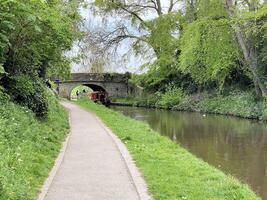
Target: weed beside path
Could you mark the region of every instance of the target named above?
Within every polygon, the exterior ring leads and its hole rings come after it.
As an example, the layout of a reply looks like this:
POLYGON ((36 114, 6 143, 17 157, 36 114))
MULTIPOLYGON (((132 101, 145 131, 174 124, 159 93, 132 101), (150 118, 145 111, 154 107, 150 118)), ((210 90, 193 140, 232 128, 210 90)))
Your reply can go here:
POLYGON ((57 98, 49 96, 49 110, 48 119, 37 120, 33 113, 28 109, 22 107, 8 101, 0 101, 0 200, 35 200, 38 192, 52 167, 61 147, 61 144, 69 130, 68 117, 67 113, 58 103, 57 98))
POLYGON ((183 148, 155 132, 146 124, 124 116, 103 106, 95 104, 85 99, 81 99, 76 103, 81 106, 95 112, 103 121, 126 145, 129 151, 133 157, 144 176, 150 190, 155 200, 173 200, 177 199, 186 200, 248 200, 261 199, 252 192, 248 186, 242 184, 234 178, 226 175, 222 172, 209 165, 191 154, 183 148))

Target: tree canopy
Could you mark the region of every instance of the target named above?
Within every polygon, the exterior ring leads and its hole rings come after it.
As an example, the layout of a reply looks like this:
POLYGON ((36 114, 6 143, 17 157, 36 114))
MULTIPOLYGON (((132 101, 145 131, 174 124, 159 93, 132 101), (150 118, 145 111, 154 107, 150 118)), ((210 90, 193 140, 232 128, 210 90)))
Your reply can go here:
POLYGON ((216 80, 221 84, 223 84, 225 79, 234 69, 238 67, 238 61, 240 57, 240 53, 236 42, 233 36, 233 30, 231 30, 230 22, 222 4, 217 1, 212 1, 206 2, 203 6, 203 0, 197 7, 197 13, 196 15, 197 19, 191 23, 187 24, 180 40, 181 45, 180 68, 183 72, 191 74, 194 79, 201 83, 216 80), (205 11, 208 11, 205 15, 205 11))
POLYGON ((65 56, 64 52, 71 49, 73 43, 80 35, 76 27, 80 19, 78 11, 78 3, 75 1, 68 2, 61 0, 52 0, 48 1, 40 0, 0 0, 0 63, 1 69, 5 71, 6 75, 1 80, 1 84, 10 95, 12 99, 20 103, 25 104, 35 111, 37 114, 44 115, 47 109, 43 86, 45 79, 53 75, 55 76, 66 77, 70 72, 70 59, 65 56))
POLYGON ((96 0, 94 5, 99 14, 103 16, 115 16, 130 20, 132 25, 137 31, 133 32, 128 26, 123 24, 105 32, 106 33, 101 35, 99 42, 109 46, 115 45, 126 39, 132 40, 132 47, 138 54, 146 54, 143 47, 145 46, 153 50, 155 57, 154 61, 146 65, 149 69, 148 73, 139 77, 137 82, 146 88, 158 88, 159 83, 168 87, 168 83, 173 82, 177 83, 184 82, 186 76, 187 82, 191 80, 196 82, 199 87, 207 84, 218 85, 219 89, 223 89, 225 81, 237 76, 248 77, 254 85, 255 90, 259 96, 266 96, 267 94, 265 87, 266 61, 266 22, 266 5, 265 1, 246 0, 196 0, 174 1, 170 0, 166 1, 155 0, 135 1, 124 1, 96 0))

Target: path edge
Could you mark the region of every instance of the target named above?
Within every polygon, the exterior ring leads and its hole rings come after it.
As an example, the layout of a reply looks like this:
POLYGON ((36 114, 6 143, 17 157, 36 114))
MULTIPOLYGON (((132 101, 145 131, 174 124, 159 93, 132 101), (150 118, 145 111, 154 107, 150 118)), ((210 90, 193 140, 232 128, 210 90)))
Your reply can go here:
POLYGON ((69 110, 67 109, 63 106, 67 111, 68 113, 68 119, 70 128, 69 132, 66 137, 64 141, 61 146, 61 148, 57 157, 54 163, 54 165, 50 172, 49 172, 48 176, 45 181, 38 194, 36 200, 44 200, 56 175, 64 159, 64 158, 69 141, 71 134, 71 119, 69 110))
POLYGON ((137 192, 140 199, 141 200, 153 200, 153 199, 150 193, 149 193, 147 185, 141 173, 137 167, 134 160, 133 159, 124 143, 119 139, 117 135, 115 135, 112 131, 95 113, 91 112, 90 113, 94 114, 95 117, 99 123, 105 130, 106 132, 111 138, 115 144, 121 155, 123 159, 129 174, 132 180, 137 192))

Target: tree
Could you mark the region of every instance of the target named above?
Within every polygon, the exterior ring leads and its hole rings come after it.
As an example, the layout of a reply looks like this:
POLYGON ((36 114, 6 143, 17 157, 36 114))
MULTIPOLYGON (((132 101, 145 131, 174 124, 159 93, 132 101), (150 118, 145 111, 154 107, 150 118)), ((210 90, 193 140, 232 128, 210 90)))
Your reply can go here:
POLYGON ((135 54, 140 55, 150 59, 149 63, 142 65, 150 70, 149 77, 146 78, 150 80, 150 86, 153 88, 157 86, 169 77, 181 72, 177 72, 177 58, 179 54, 179 43, 180 21, 182 16, 181 7, 179 7, 180 1, 174 0, 162 1, 164 0, 142 0, 126 1, 96 0, 93 5, 96 11, 103 16, 107 16, 109 20, 111 15, 118 20, 110 22, 112 24, 107 29, 91 34, 93 41, 97 41, 106 52, 111 50, 115 53, 121 43, 127 42, 135 54))
POLYGON ((222 89, 225 80, 229 80, 230 76, 238 71, 242 71, 241 75, 245 77, 251 76, 257 93, 266 97, 266 91, 264 83, 264 75, 267 74, 266 65, 266 31, 266 5, 263 1, 253 0, 198 0, 170 1, 166 4, 167 1, 148 0, 134 1, 119 1, 97 0, 94 4, 98 12, 106 16, 119 16, 124 19, 117 23, 106 31, 95 35, 99 37, 94 41, 99 41, 106 48, 117 47, 123 40, 128 40, 135 52, 141 54, 146 54, 147 47, 153 50, 155 58, 152 62, 145 65, 150 67, 147 75, 140 76, 138 81, 143 83, 143 86, 147 84, 153 90, 156 88, 162 89, 161 85, 168 85, 169 82, 175 82, 179 85, 183 81, 187 82, 193 79, 197 81, 199 85, 217 82, 222 89), (126 19, 131 21, 131 26, 125 25, 126 19))
MULTIPOLYGON (((244 32, 243 26, 247 27, 248 28, 252 28, 245 25, 247 24, 251 24, 246 21, 245 22, 240 24, 243 20, 234 23, 235 20, 239 20, 238 19, 240 15, 240 12, 248 12, 252 11, 254 15, 253 17, 255 20, 255 13, 261 6, 260 2, 259 1, 251 0, 247 0, 240 2, 241 1, 231 0, 223 0, 223 2, 225 6, 225 8, 228 13, 229 17, 233 20, 232 27, 233 28, 235 32, 235 36, 241 49, 243 53, 244 62, 244 66, 248 66, 248 68, 252 74, 253 78, 254 85, 258 95, 267 96, 267 91, 263 81, 261 79, 258 69, 258 55, 257 57, 258 52, 251 34, 246 34, 246 32, 244 32)), ((265 9, 263 10, 265 17, 267 14, 266 9, 265 9)), ((266 8, 266 4, 265 7, 266 8)))
POLYGON ((0 64, 4 69, 6 73, 0 84, 4 87, 14 101, 29 107, 39 116, 45 116, 48 108, 44 86, 45 79, 52 75, 66 76, 70 73, 69 58, 64 56, 64 52, 72 47, 72 43, 79 37, 79 33, 76 28, 76 25, 80 19, 78 11, 78 4, 74 1, 67 3, 63 0, 53 0, 49 1, 37 0, 0 0, 0 28, 0 64))
MULTIPOLYGON (((212 81, 218 81, 221 89, 226 78, 238 66, 237 64, 240 56, 238 47, 232 36, 233 34, 227 14, 224 10, 223 4, 216 0, 204 0, 194 5, 194 21, 190 19, 185 27, 180 40, 181 48, 181 55, 179 59, 180 63, 179 68, 185 73, 189 73, 200 84, 206 83, 212 81)), ((192 6, 190 3, 190 9, 192 6)))
POLYGON ((119 16, 122 20, 111 30, 105 31, 99 34, 98 41, 102 43, 105 48, 117 47, 121 42, 127 39, 131 40, 133 49, 135 49, 138 54, 143 47, 147 45, 154 50, 155 55, 159 57, 160 51, 159 43, 155 43, 155 40, 158 39, 156 33, 159 33, 158 28, 163 28, 163 26, 168 29, 163 31, 165 33, 169 33, 168 37, 172 37, 171 32, 175 32, 177 28, 175 19, 180 15, 174 12, 178 10, 177 6, 179 1, 175 0, 164 1, 158 0, 145 0, 123 1, 101 0, 96 0, 94 4, 97 8, 98 13, 109 16, 112 15, 119 16), (167 8, 162 6, 163 2, 168 2, 167 8), (131 21, 131 25, 125 25, 127 20, 131 21), (146 14, 150 15, 150 19, 146 14))

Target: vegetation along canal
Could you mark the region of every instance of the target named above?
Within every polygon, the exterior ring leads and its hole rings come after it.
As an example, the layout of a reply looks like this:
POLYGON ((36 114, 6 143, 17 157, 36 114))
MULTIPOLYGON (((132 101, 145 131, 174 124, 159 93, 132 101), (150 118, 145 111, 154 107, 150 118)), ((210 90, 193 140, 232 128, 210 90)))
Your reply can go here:
POLYGON ((226 173, 234 176, 243 182, 248 184, 265 200, 267 200, 267 124, 249 120, 231 117, 212 115, 204 115, 200 113, 179 112, 164 110, 130 107, 112 106, 111 108, 135 119, 146 122, 155 130, 165 136, 167 136, 184 147, 197 156, 212 165, 220 169, 226 173))

